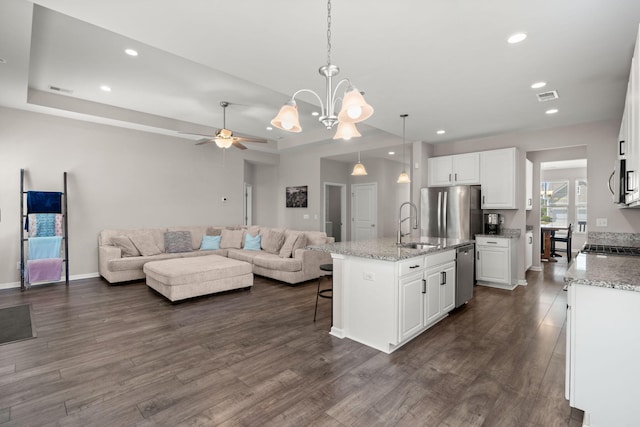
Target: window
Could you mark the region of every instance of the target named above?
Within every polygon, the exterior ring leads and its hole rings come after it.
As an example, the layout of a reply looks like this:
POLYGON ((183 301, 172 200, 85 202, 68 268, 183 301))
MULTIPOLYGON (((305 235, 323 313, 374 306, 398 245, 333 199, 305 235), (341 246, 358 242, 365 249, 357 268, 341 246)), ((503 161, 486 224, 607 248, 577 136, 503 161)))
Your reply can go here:
POLYGON ((575 181, 576 193, 575 201, 576 217, 576 225, 574 228, 574 232, 581 233, 586 233, 587 223, 587 183, 586 179, 578 179, 575 181))
POLYGON ((545 181, 541 183, 540 203, 541 209, 541 224, 547 225, 564 227, 568 226, 569 190, 569 181, 545 181))

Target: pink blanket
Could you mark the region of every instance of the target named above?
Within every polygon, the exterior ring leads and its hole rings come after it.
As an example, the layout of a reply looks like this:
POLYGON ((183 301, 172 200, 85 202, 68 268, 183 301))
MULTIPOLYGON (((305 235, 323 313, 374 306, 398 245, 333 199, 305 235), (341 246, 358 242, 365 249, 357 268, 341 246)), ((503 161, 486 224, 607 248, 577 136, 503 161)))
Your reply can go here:
POLYGON ((27 260, 27 279, 28 283, 31 283, 45 281, 57 281, 61 279, 62 264, 63 260, 62 258, 49 258, 45 259, 27 260))

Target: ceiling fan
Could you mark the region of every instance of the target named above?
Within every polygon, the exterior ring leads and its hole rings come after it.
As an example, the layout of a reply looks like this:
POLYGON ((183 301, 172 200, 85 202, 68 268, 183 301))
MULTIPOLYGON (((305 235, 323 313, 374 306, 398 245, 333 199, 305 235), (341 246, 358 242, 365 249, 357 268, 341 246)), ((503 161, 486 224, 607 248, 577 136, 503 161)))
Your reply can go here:
POLYGON ((217 130, 213 136, 209 135, 195 134, 191 135, 198 135, 206 137, 197 141, 196 145, 201 145, 209 143, 215 143, 218 147, 226 149, 232 146, 242 150, 248 149, 241 142, 263 143, 267 143, 268 139, 239 135, 234 135, 234 132, 226 128, 226 109, 230 104, 226 101, 221 101, 220 104, 223 109, 223 128, 217 130))

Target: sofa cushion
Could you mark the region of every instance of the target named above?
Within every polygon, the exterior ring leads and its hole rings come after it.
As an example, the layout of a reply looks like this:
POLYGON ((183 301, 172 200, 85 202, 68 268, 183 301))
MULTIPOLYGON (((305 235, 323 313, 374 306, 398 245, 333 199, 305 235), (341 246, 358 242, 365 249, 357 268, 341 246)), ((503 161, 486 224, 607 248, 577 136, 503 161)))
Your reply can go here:
POLYGON ((282 258, 290 258, 293 252, 293 248, 298 238, 303 235, 302 232, 293 231, 287 230, 285 233, 285 240, 279 252, 279 256, 282 258))
POLYGON ((251 250, 260 251, 261 249, 261 235, 259 234, 255 236, 252 236, 249 232, 245 233, 243 248, 246 250, 251 250))
POLYGON ((325 232, 313 231, 307 231, 305 232, 307 239, 306 245, 321 245, 327 243, 327 236, 325 232))
POLYGON ((108 229, 101 231, 98 237, 98 241, 99 245, 113 245, 112 238, 114 236, 131 236, 139 234, 151 233, 155 243, 162 252, 165 252, 164 239, 164 234, 167 230, 167 228, 145 228, 143 229, 108 229))
POLYGON ((124 258, 115 259, 108 262, 108 270, 113 272, 122 271, 136 270, 136 269, 140 270, 143 268, 144 264, 148 262, 175 258, 178 257, 174 254, 163 253, 158 255, 143 257, 145 256, 141 256, 124 258))
POLYGON ((200 250, 219 250, 220 246, 221 236, 216 236, 204 235, 203 237, 202 235, 202 240, 200 248, 200 250))
POLYGON ((290 272, 294 272, 302 270, 302 261, 294 258, 282 258, 277 254, 261 253, 253 258, 254 265, 264 268, 274 270, 290 272))
POLYGON ((149 256, 156 255, 162 253, 162 251, 156 244, 154 240, 153 236, 150 231, 149 232, 132 234, 130 238, 132 242, 138 250, 142 256, 149 256))
POLYGON ((278 254, 281 248, 284 243, 285 238, 285 234, 283 230, 271 229, 264 233, 262 237, 262 241, 261 245, 263 250, 270 253, 274 254, 278 254))
POLYGON ((253 263, 253 259, 264 251, 247 250, 243 249, 229 249, 227 252, 227 257, 229 258, 238 260, 250 263, 253 263))
POLYGON ((307 245, 307 235, 304 233, 302 233, 297 240, 296 240, 292 249, 292 256, 295 256, 297 250, 300 249, 304 249, 307 245))
POLYGON ((224 249, 229 248, 240 249, 242 246, 244 230, 225 230, 227 229, 221 231, 221 240, 220 247, 224 249))
POLYGON ((141 255, 139 251, 128 236, 123 235, 121 236, 113 236, 110 238, 111 242, 115 246, 121 249, 122 257, 138 257, 141 255))
POLYGON ((193 250, 191 236, 191 232, 187 231, 166 231, 165 234, 165 247, 167 253, 173 253, 190 252, 193 250))

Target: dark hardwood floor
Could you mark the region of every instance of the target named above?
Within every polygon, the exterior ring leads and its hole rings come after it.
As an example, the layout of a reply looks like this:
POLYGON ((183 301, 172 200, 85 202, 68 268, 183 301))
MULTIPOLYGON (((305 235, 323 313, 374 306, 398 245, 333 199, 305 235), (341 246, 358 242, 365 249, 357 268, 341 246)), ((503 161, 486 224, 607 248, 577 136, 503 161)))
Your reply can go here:
POLYGON ((252 290, 226 293, 172 304, 146 287, 142 282, 112 287, 101 279, 80 280, 70 284, 35 287, 23 294, 18 290, 0 291, 0 308, 26 302, 33 305, 38 338, 0 346, 0 425, 33 426, 198 426, 221 425, 265 426, 581 426, 582 412, 571 409, 564 398, 565 316, 566 297, 561 283, 567 261, 546 265, 544 273, 528 272, 528 286, 506 291, 476 286, 474 300, 390 356, 349 340, 329 336, 330 301, 320 299, 317 323, 313 323, 316 281, 293 287, 257 276, 252 290))

